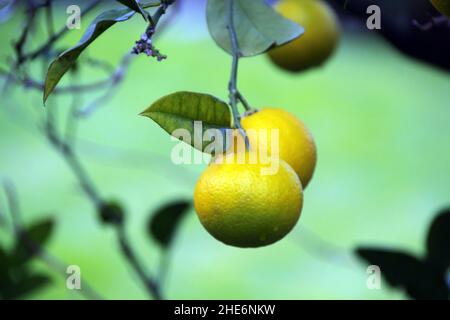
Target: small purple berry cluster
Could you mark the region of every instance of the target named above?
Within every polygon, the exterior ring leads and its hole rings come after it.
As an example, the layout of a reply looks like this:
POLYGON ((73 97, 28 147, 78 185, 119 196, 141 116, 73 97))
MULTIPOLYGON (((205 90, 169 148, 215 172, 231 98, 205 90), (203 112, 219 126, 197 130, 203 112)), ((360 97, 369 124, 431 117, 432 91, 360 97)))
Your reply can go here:
POLYGON ((168 57, 166 55, 162 55, 159 50, 156 49, 153 45, 152 41, 152 37, 155 33, 155 29, 153 27, 149 28, 148 28, 146 32, 141 36, 140 40, 136 41, 131 53, 138 54, 144 53, 148 56, 155 57, 158 61, 162 61, 168 57))

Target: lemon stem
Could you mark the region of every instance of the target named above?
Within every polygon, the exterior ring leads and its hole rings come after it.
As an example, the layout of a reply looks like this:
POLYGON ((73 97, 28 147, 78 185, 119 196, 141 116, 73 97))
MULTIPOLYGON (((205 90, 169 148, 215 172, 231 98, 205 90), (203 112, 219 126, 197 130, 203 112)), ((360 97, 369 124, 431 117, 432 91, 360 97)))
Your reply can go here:
POLYGON ((240 121, 241 117, 237 108, 238 102, 241 102, 246 110, 250 110, 251 109, 249 105, 237 88, 237 77, 239 62, 239 60, 242 55, 239 46, 233 19, 234 0, 228 0, 229 8, 229 19, 227 27, 229 33, 232 50, 232 63, 231 74, 229 83, 228 87, 229 91, 229 103, 231 107, 233 116, 234 123, 234 127, 239 130, 242 136, 244 137, 247 149, 249 148, 249 141, 244 129, 242 127, 240 121))

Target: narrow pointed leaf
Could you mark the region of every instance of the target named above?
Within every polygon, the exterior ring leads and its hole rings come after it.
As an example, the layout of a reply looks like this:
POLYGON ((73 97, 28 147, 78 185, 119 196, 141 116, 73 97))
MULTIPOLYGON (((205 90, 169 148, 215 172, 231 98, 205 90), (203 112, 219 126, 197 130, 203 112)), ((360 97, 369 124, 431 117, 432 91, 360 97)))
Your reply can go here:
POLYGON ((19 283, 15 283, 13 291, 15 295, 15 299, 25 297, 30 294, 47 286, 51 283, 51 278, 44 274, 33 274, 29 275, 26 275, 17 282, 19 283))
POLYGON ((77 45, 67 50, 58 56, 49 66, 45 82, 43 99, 45 103, 48 97, 53 91, 66 72, 73 66, 80 55, 84 50, 104 32, 116 23, 128 20, 135 14, 135 11, 130 11, 128 8, 126 9, 117 10, 117 9, 104 12, 97 17, 91 24, 86 31, 77 45))
POLYGON ((1 246, 0 247, 0 279, 5 279, 3 278, 7 277, 9 265, 9 261, 10 259, 8 254, 5 249, 1 246))
POLYGON ((15 246, 13 252, 12 258, 12 262, 16 265, 20 265, 26 262, 38 253, 37 248, 45 246, 51 236, 53 232, 55 223, 53 219, 47 219, 40 221, 33 224, 24 230, 24 234, 20 237, 15 246))
POLYGON ((148 224, 148 231, 152 236, 159 244, 163 248, 167 249, 171 244, 178 229, 180 223, 182 219, 191 207, 191 202, 184 200, 180 200, 169 204, 162 207, 157 210, 151 217, 148 224))
POLYGON ((450 266, 450 208, 447 208, 439 213, 432 223, 429 229, 427 239, 427 254, 426 258, 433 264, 438 268, 443 271, 447 270, 450 266))

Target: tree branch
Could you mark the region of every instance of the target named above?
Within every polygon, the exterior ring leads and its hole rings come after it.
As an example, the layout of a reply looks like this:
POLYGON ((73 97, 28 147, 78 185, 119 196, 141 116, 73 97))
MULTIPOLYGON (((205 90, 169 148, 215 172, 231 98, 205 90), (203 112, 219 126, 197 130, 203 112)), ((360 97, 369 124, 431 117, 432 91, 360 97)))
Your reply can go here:
POLYGON ((126 53, 122 59, 120 64, 110 77, 109 86, 105 93, 100 96, 83 108, 77 111, 75 115, 79 117, 86 117, 90 115, 98 109, 102 105, 113 96, 116 92, 115 88, 120 84, 125 76, 129 66, 134 56, 130 53, 126 53))
POLYGON ((45 3, 45 4, 46 23, 48 35, 50 38, 53 37, 55 32, 53 22, 53 8, 52 6, 53 0, 46 0, 45 3))
MULTIPOLYGON (((62 157, 75 176, 83 192, 96 209, 99 217, 104 218, 101 211, 108 203, 101 195, 82 164, 69 137, 73 135, 72 127, 66 128, 65 136, 59 133, 50 107, 48 110, 48 115, 44 130, 47 140, 62 157)), ((38 7, 32 7, 30 13, 34 17, 28 20, 24 30, 16 44, 16 54, 15 61, 17 69, 20 65, 29 65, 28 63, 38 58, 47 59, 52 52, 54 44, 69 30, 65 27, 55 32, 52 23, 51 0, 47 0, 39 3, 39 7, 46 8, 46 17, 49 39, 35 50, 28 53, 24 53, 25 44, 38 7)), ((108 78, 94 83, 68 86, 56 88, 54 93, 68 93, 77 94, 107 87, 108 91, 103 95, 85 108, 80 110, 77 115, 88 115, 98 108, 100 104, 114 93, 114 89, 122 80, 131 60, 131 55, 126 54, 121 63, 108 78)), ((147 272, 147 268, 140 261, 127 236, 122 221, 110 223, 117 235, 117 240, 122 254, 143 283, 148 293, 156 299, 162 299, 160 284, 157 278, 147 272)), ((23 84, 27 88, 32 88, 42 91, 44 88, 44 84, 29 77, 27 72, 19 72, 11 69, 6 72, 0 71, 10 79, 23 84)), ((173 4, 176 0, 166 0, 161 2, 160 6, 153 16, 151 22, 151 27, 155 28, 168 7, 173 4)), ((102 0, 92 1, 83 11, 84 15, 93 10, 102 0)), ((71 112, 69 116, 69 126, 74 125, 75 117, 75 112, 71 112)), ((49 256, 45 256, 48 261, 52 260, 49 256)), ((54 266, 58 264, 53 261, 54 266)))
MULTIPOLYGON (((65 26, 62 28, 51 37, 50 36, 46 43, 45 43, 35 50, 29 53, 22 55, 18 63, 21 64, 28 60, 33 60, 45 53, 49 51, 56 41, 57 41, 70 30, 65 26)), ((84 16, 87 14, 98 6, 101 2, 101 0, 93 0, 87 7, 82 10, 84 16)))
MULTIPOLYGON (((51 115, 48 116, 46 126, 46 134, 49 141, 62 156, 75 175, 83 191, 99 213, 100 215, 100 209, 108 202, 101 197, 78 158, 72 146, 60 137, 57 132, 51 115)), ((124 227, 122 223, 112 224, 114 227, 117 235, 120 248, 123 255, 144 284, 148 293, 156 299, 162 299, 162 296, 159 284, 153 277, 146 272, 146 268, 141 264, 126 235, 124 227)))
POLYGON ((161 300, 163 299, 160 291, 160 287, 158 282, 152 277, 148 276, 145 270, 142 266, 131 247, 128 239, 123 225, 119 225, 116 229, 119 243, 123 254, 134 269, 136 273, 144 284, 147 289, 147 291, 151 293, 156 300, 161 300))
POLYGON ((37 11, 37 8, 32 4, 28 4, 28 14, 27 18, 26 23, 17 41, 15 42, 14 47, 17 58, 17 65, 20 65, 24 60, 25 62, 25 56, 23 52, 24 47, 27 41, 29 33, 32 28, 37 11))

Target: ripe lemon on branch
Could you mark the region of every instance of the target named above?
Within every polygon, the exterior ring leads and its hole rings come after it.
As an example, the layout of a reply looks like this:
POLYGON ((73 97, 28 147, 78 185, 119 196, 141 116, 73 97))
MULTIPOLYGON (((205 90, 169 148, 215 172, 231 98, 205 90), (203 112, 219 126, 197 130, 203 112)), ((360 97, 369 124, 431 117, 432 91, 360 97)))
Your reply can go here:
POLYGON ((226 244, 239 247, 259 247, 271 244, 281 239, 290 232, 297 222, 301 212, 303 201, 303 196, 301 184, 294 170, 284 160, 279 160, 279 167, 275 174, 264 174, 265 165, 260 161, 253 162, 249 160, 254 154, 247 152, 243 155, 244 161, 238 161, 241 154, 233 152, 216 156, 197 182, 194 193, 194 205, 198 216, 202 224, 209 233, 218 240, 226 244))
POLYGON ((450 17, 450 0, 431 0, 431 2, 437 10, 448 17, 450 17))
POLYGON ((341 29, 337 18, 328 4, 321 0, 281 0, 276 6, 276 10, 285 17, 299 24, 305 28, 305 33, 297 39, 287 44, 269 51, 268 55, 273 62, 280 67, 288 71, 297 72, 321 65, 331 56, 338 44, 340 37, 341 29))
POLYGON ((292 114, 284 110, 275 108, 266 108, 243 117, 241 121, 242 126, 246 131, 255 130, 257 134, 263 130, 278 130, 278 141, 273 141, 269 131, 267 135, 267 143, 262 144, 255 140, 254 135, 248 135, 249 139, 250 147, 257 148, 266 148, 269 153, 273 152, 274 143, 278 143, 277 149, 280 158, 287 162, 294 170, 300 178, 304 190, 312 178, 314 172, 317 160, 317 154, 315 142, 311 134, 305 125, 296 117, 292 114))

